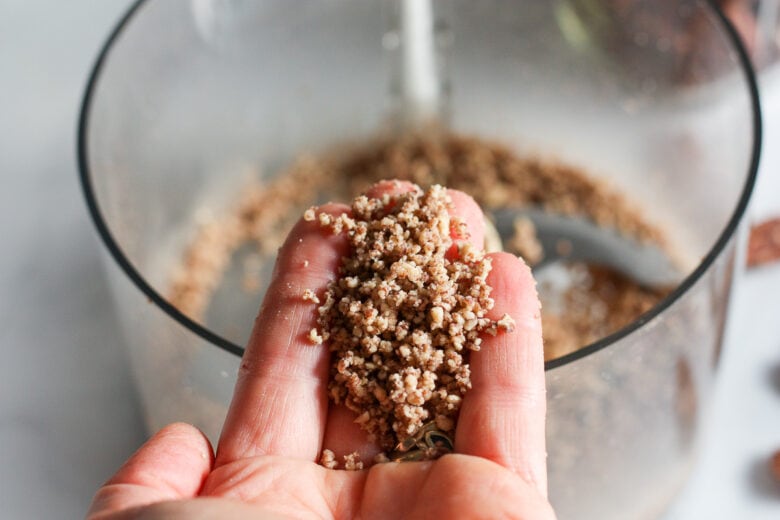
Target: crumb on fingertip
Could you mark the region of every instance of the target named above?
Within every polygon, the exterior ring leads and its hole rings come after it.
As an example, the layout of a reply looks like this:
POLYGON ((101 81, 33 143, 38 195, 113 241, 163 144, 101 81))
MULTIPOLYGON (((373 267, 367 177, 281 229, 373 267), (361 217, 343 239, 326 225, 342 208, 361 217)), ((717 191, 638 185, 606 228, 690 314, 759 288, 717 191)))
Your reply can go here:
POLYGON ((309 341, 313 344, 318 345, 322 344, 323 342, 323 338, 319 333, 316 328, 312 328, 309 333, 308 336, 309 341))
POLYGON ((505 313, 496 323, 497 327, 502 330, 508 333, 514 331, 516 323, 514 319, 510 315, 505 313))
POLYGON ((319 305, 320 301, 316 294, 310 289, 305 289, 303 293, 302 298, 304 301, 309 301, 319 305))

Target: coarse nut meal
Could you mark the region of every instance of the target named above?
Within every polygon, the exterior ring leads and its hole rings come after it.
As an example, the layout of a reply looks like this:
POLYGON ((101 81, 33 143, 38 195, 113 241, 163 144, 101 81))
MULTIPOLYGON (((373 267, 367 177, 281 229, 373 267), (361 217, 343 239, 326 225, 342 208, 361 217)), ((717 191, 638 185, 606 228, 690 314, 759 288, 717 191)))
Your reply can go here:
MULTIPOLYGON (((361 194, 352 202, 350 215, 333 216, 310 209, 303 215, 306 220, 316 220, 332 233, 344 233, 348 238, 351 253, 343 258, 337 279, 329 283, 322 304, 318 309, 321 331, 313 330, 309 338, 315 343, 327 342, 333 357, 328 394, 334 403, 343 404, 358 415, 356 421, 385 451, 404 451, 405 442, 432 420, 438 432, 452 433, 463 396, 470 389, 469 352, 479 350, 482 344, 481 335, 513 331, 514 321, 508 314, 494 322, 485 315, 494 306, 486 279, 492 266, 489 257, 469 242, 465 222, 450 215, 451 200, 443 186, 434 185, 425 192, 417 186, 411 191, 374 199, 361 194)), ((447 451, 447 438, 441 434, 440 443, 412 452, 416 458, 432 458, 447 451)), ((301 297, 315 302, 320 300, 309 289, 301 297)))

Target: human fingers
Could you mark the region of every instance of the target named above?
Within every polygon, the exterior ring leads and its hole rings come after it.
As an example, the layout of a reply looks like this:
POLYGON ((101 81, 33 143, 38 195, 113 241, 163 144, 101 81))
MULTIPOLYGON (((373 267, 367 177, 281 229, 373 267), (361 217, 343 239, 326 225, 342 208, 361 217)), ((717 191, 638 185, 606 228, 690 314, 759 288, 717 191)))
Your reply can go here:
POLYGON ((544 367, 540 306, 530 269, 523 261, 507 253, 493 253, 492 268, 487 280, 492 289, 495 304, 488 316, 495 320, 508 313, 515 321, 514 331, 484 337, 481 350, 470 356, 472 388, 465 396, 460 413, 455 442, 456 452, 484 457, 505 466, 535 485, 542 495, 546 497, 545 415, 546 411, 544 367))
POLYGON ((212 467, 214 458, 211 446, 205 436, 192 425, 177 423, 165 427, 144 444, 96 494, 87 515, 87 520, 98 520, 111 518, 123 511, 164 501, 185 499, 195 497, 201 488, 212 467))
MULTIPOLYGON (((311 221, 301 219, 293 228, 279 252, 273 276, 242 360, 232 401, 220 440, 217 455, 217 466, 245 457, 272 454, 313 460, 317 458, 324 429, 327 410, 326 388, 328 372, 328 351, 313 332, 317 327, 316 298, 322 297, 328 281, 334 278, 340 258, 346 253, 347 244, 345 238, 325 231, 317 220, 311 221)), ((338 215, 349 210, 345 205, 329 204, 319 208, 316 213, 338 215)))

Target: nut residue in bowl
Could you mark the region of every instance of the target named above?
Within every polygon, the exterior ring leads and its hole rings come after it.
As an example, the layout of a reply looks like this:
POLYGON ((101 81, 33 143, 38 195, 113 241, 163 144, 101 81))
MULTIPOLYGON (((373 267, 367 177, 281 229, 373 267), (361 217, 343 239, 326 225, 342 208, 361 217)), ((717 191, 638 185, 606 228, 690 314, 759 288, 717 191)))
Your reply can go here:
MULTIPOLYGON (((635 242, 655 244, 664 251, 671 250, 664 232, 647 219, 631 200, 604 182, 590 176, 584 170, 553 160, 519 155, 508 147, 493 141, 441 131, 436 132, 385 137, 325 151, 316 155, 302 154, 287 168, 263 183, 258 182, 246 188, 228 213, 200 225, 173 274, 169 296, 171 303, 192 318, 210 325, 205 317, 223 274, 229 266, 232 253, 247 244, 256 245, 256 257, 244 263, 245 288, 262 291, 261 266, 271 265, 277 249, 296 220, 308 206, 330 200, 349 200, 378 181, 389 179, 407 180, 426 188, 437 183, 472 195, 488 216, 500 209, 540 208, 549 213, 584 219, 635 242)), ((599 306, 610 305, 611 298, 627 288, 641 296, 642 305, 628 305, 607 322, 592 313, 571 321, 565 312, 552 312, 542 293, 545 359, 553 359, 569 353, 626 325, 660 301, 669 292, 669 287, 644 288, 617 273, 598 288, 615 286, 615 291, 591 291, 594 286, 575 288, 579 306, 582 294, 599 306)), ((515 237, 503 237, 505 247, 517 254, 523 254, 529 264, 547 254, 534 241, 532 228, 522 218, 514 228, 515 237)), ((215 332, 226 334, 216 323, 215 332)), ((567 244, 563 239, 559 244, 563 250, 567 244)))

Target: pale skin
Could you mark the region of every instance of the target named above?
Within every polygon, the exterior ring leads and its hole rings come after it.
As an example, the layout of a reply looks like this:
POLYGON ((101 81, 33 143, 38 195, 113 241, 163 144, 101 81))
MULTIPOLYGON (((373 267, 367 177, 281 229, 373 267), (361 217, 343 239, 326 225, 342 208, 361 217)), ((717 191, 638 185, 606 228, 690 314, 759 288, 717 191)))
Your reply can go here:
MULTIPOLYGON (((428 462, 382 463, 361 471, 328 470, 317 463, 324 446, 334 451, 338 457, 356 450, 369 462, 378 451, 354 422, 354 412, 329 404, 326 393, 329 357, 326 345, 313 345, 307 335, 316 324, 315 305, 300 298, 306 288, 322 294, 328 281, 335 277, 339 260, 346 250, 345 238, 324 233, 317 222, 298 221, 280 251, 267 299, 261 307, 240 368, 234 394, 215 455, 206 437, 193 426, 179 423, 165 427, 144 444, 96 494, 87 519, 348 518, 512 518, 530 520, 554 519, 554 514, 546 498, 545 395, 540 307, 530 270, 520 259, 505 253, 491 254, 493 267, 488 280, 496 304, 489 316, 496 320, 506 312, 517 322, 514 332, 485 337, 482 349, 471 356, 473 389, 464 397, 454 441, 456 453, 428 462)), ((452 191, 453 213, 467 222, 473 244, 481 244, 484 236, 482 212, 473 200, 463 193, 452 191)), ((371 195, 410 189, 405 183, 385 182, 372 187, 371 195)), ((329 204, 318 209, 335 215, 348 210, 345 205, 329 204)))

